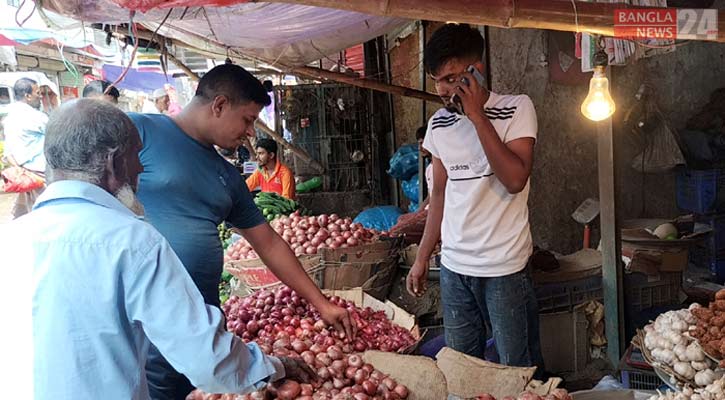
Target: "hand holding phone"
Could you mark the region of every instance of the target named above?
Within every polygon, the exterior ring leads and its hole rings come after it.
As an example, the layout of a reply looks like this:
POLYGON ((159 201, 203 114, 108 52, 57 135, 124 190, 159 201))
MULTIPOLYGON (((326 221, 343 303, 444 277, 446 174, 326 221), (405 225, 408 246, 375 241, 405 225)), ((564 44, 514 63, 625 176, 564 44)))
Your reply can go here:
MULTIPOLYGON (((482 75, 473 65, 469 65, 466 70, 468 72, 475 78, 476 82, 479 87, 485 87, 485 79, 482 75)), ((462 102, 459 95, 455 92, 450 99, 451 102, 460 114, 465 115, 462 102)), ((470 83, 468 78, 464 76, 465 77, 461 77, 461 83, 466 86, 470 88, 470 83)))

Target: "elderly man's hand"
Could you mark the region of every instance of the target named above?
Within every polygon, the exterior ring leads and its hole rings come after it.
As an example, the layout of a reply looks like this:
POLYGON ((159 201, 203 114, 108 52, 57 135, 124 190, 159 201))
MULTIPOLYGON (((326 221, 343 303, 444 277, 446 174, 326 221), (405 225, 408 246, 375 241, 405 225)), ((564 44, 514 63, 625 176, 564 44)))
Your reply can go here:
POLYGON ((301 358, 279 357, 279 359, 282 363, 285 369, 285 379, 293 380, 302 383, 309 383, 318 379, 317 374, 313 371, 309 365, 304 362, 301 358))

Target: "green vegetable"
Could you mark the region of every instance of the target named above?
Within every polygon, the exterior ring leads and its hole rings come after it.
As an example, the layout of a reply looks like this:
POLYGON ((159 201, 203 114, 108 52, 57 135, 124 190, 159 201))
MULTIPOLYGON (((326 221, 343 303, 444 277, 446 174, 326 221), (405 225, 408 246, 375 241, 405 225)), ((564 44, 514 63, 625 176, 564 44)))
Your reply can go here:
POLYGON ((284 197, 272 192, 262 192, 257 194, 254 200, 255 204, 262 212, 268 221, 277 218, 281 216, 288 215, 302 208, 299 204, 293 200, 285 198, 284 197), (267 218, 271 215, 272 219, 267 218))
POLYGON ((315 177, 303 182, 302 182, 296 186, 296 191, 299 193, 305 193, 313 190, 322 186, 322 181, 320 177, 315 177))

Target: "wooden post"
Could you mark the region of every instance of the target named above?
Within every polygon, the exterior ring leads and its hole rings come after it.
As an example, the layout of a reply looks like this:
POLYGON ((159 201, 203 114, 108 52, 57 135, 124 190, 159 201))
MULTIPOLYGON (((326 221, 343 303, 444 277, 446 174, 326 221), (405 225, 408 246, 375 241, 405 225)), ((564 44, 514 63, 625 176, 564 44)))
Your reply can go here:
POLYGON ((324 167, 310 156, 302 149, 286 140, 276 132, 274 131, 261 121, 257 120, 255 126, 285 148, 290 150, 293 154, 311 166, 316 172, 321 174, 324 173, 324 167))
MULTIPOLYGON (((445 22, 449 21, 506 28, 530 28, 577 32, 587 32, 607 36, 614 36, 614 14, 616 9, 629 8, 646 8, 661 9, 657 7, 634 6, 622 3, 596 3, 584 1, 501 0, 472 1, 468 0, 376 0, 354 1, 326 0, 267 0, 271 2, 279 2, 338 9, 373 15, 405 18, 413 20, 424 20, 445 22)), ((725 10, 718 10, 716 42, 725 42, 725 10)))
MULTIPOLYGON (((418 62, 420 87, 422 91, 426 91, 426 77, 424 65, 425 34, 425 21, 421 20, 418 26, 418 36, 419 41, 418 43, 419 57, 418 62)), ((428 189, 425 177, 425 161, 422 156, 419 149, 419 153, 418 174, 419 178, 418 197, 418 204, 420 205, 423 201, 428 189)), ((424 100, 421 105, 421 126, 427 125, 427 104, 424 100)))
POLYGON ((621 340, 624 336, 624 326, 621 308, 623 303, 622 288, 621 245, 616 205, 615 154, 611 117, 606 120, 597 123, 598 147, 598 170, 600 211, 602 266, 602 277, 605 312, 605 326, 608 357, 614 366, 618 365, 622 353, 624 349, 624 344, 621 340))

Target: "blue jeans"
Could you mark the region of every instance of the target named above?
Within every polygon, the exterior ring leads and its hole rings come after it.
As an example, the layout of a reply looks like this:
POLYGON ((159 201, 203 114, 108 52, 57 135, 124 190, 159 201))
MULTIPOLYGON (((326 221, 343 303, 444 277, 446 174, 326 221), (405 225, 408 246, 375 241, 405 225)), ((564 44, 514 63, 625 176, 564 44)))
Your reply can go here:
POLYGON ((458 274, 441 265, 440 278, 446 345, 454 350, 483 359, 486 347, 486 323, 490 324, 497 351, 499 355, 501 364, 512 366, 537 366, 537 378, 545 371, 540 345, 538 307, 530 275, 526 269, 507 276, 488 278, 475 277, 458 274))

